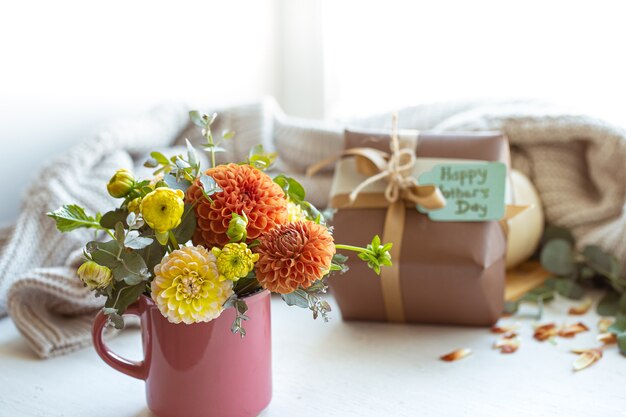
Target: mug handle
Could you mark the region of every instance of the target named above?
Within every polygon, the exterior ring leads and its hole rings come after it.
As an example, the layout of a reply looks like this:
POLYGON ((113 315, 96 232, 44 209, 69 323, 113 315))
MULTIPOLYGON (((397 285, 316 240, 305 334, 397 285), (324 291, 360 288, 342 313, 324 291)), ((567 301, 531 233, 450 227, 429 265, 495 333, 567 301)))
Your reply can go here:
MULTIPOLYGON (((147 376, 147 368, 144 360, 138 362, 129 360, 122 357, 111 351, 102 339, 103 330, 108 320, 107 316, 100 310, 95 319, 92 330, 92 338, 95 349, 97 353, 103 361, 116 370, 130 376, 138 379, 145 380, 147 376)), ((143 310, 137 302, 127 308, 124 315, 132 315, 141 316, 143 310)))

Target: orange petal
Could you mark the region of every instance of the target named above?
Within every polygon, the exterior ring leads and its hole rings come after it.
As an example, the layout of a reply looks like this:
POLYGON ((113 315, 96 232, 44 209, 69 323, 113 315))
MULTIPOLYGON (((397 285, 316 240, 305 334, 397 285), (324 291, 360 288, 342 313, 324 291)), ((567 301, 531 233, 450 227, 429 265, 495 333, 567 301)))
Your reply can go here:
POLYGON ((558 332, 559 337, 569 338, 573 337, 577 334, 590 330, 583 322, 578 322, 578 323, 566 326, 563 326, 558 332))
POLYGON ((512 325, 504 326, 500 326, 496 325, 492 327, 491 327, 490 331, 493 333, 499 334, 510 333, 518 329, 519 328, 519 324, 514 324, 512 325))
POLYGON ((493 347, 500 350, 500 353, 507 354, 513 353, 518 350, 520 344, 520 340, 516 334, 512 333, 502 337, 494 343, 493 347))
POLYGON ((597 361, 602 357, 602 351, 599 349, 589 349, 579 354, 578 358, 574 361, 573 366, 574 371, 578 371, 584 369, 588 367, 597 361))
POLYGON ((598 329, 600 333, 604 333, 608 332, 608 328, 615 322, 614 318, 608 317, 604 317, 599 320, 598 325, 598 329))
POLYGON ((472 352, 470 349, 466 348, 460 348, 444 355, 439 358, 444 361, 451 362, 459 360, 464 358, 471 354, 472 352))
POLYGON ((572 307, 568 310, 568 314, 573 315, 583 315, 587 313, 592 306, 593 304, 593 300, 589 298, 584 299, 579 305, 572 307))
POLYGON ((597 341, 602 343, 606 345, 609 344, 613 344, 617 343, 617 336, 613 333, 602 333, 597 336, 597 341))
POLYGON ((557 332, 556 326, 553 322, 539 326, 535 327, 534 336, 535 340, 544 341, 553 337, 556 336, 557 332))

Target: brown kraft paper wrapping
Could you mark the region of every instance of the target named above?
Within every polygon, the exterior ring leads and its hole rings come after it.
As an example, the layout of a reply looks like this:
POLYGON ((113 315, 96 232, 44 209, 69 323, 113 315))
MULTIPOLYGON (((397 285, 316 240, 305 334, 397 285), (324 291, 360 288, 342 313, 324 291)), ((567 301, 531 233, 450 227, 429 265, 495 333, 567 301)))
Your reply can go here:
MULTIPOLYGON (((506 236, 498 221, 474 222, 434 222, 411 206, 407 205, 399 257, 392 259, 399 270, 399 285, 404 313, 404 320, 409 323, 424 323, 486 326, 495 323, 503 311, 505 274, 506 236)), ((349 254, 348 271, 328 281, 345 320, 388 321, 380 277, 353 254, 349 254)), ((509 151, 507 139, 500 132, 464 133, 434 133, 424 132, 419 134, 416 151, 418 157, 466 159, 503 162, 509 165, 509 151)), ((383 236, 387 208, 355 208, 345 205, 337 209, 332 221, 335 241, 366 246, 375 234, 383 236)), ((390 133, 346 130, 345 135, 346 148, 369 147, 389 152, 390 133)))

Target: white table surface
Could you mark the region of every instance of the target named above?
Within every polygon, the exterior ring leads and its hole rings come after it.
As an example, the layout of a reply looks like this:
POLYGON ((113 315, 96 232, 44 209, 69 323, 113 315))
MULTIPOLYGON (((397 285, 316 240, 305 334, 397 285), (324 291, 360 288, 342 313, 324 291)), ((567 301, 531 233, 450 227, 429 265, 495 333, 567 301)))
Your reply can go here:
MULTIPOLYGON (((520 321, 522 342, 519 352, 504 356, 490 347, 497 337, 486 329, 433 326, 421 326, 342 322, 335 308, 332 322, 313 321, 307 311, 285 305, 278 299, 273 299, 274 398, 261 417, 282 417, 457 416, 562 416, 609 417, 626 415, 626 358, 619 354, 616 347, 607 348, 601 361, 576 374, 570 367, 576 356, 567 352, 570 347, 594 347, 598 316, 591 312, 579 318, 593 330, 572 339, 557 339, 558 344, 541 343, 532 339, 532 319, 505 319, 501 322, 520 321), (439 356, 457 347, 467 347, 473 350, 472 355, 458 362, 448 363, 438 360, 439 356)), ((143 382, 118 373, 103 363, 91 348, 49 360, 40 360, 32 353, 9 319, 0 321, 0 417, 148 417, 153 415, 145 406, 143 382)), ((134 360, 142 357, 138 330, 127 330, 109 344, 114 350, 134 360)), ((580 319, 565 314, 570 303, 560 299, 547 308, 543 322, 571 323, 580 319)))

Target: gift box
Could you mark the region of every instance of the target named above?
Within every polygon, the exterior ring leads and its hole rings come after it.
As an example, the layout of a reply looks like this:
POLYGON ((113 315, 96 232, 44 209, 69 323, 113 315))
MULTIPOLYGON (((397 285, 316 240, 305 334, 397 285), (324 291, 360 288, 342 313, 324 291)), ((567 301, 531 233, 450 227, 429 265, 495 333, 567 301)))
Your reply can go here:
MULTIPOLYGON (((393 241, 392 255, 393 267, 383 269, 380 277, 362 261, 353 256, 347 261, 348 271, 330 280, 329 284, 345 320, 357 320, 486 326, 495 323, 503 311, 505 282, 506 222, 501 220, 439 221, 431 219, 428 214, 418 211, 414 200, 402 193, 397 203, 391 204, 389 194, 399 190, 390 190, 386 182, 390 175, 384 173, 372 178, 381 168, 376 168, 376 154, 383 159, 394 152, 391 132, 346 130, 344 157, 337 164, 330 199, 330 206, 336 210, 332 219, 335 241, 366 245, 374 234, 380 235, 384 242, 393 241)), ((505 163, 504 181, 508 181, 510 159, 508 141, 501 132, 464 133, 439 133, 403 131, 395 137, 406 157, 408 148, 416 157, 416 166, 422 164, 431 167, 442 161, 453 164, 486 161, 505 163)), ((432 190, 418 189, 412 194, 422 194, 425 199, 431 198, 432 190)), ((403 173, 414 178, 427 167, 418 168, 412 173, 403 173)), ((397 170, 403 170, 403 157, 397 160, 397 170)), ((502 196, 510 201, 511 196, 502 196)))

